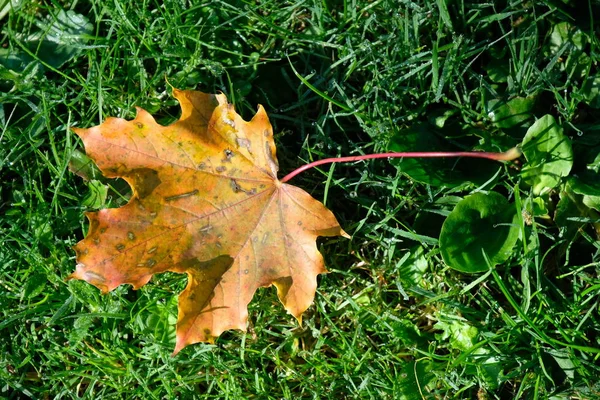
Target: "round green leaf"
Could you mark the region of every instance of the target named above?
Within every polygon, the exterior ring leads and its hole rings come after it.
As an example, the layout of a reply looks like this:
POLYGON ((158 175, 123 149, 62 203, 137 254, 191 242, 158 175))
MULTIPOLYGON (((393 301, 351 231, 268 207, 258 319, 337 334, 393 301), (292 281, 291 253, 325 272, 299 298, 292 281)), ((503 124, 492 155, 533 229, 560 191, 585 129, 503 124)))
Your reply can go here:
POLYGON ((439 242, 442 256, 446 264, 457 271, 472 273, 481 272, 488 270, 488 264, 483 255, 484 251, 491 265, 496 265, 504 262, 508 259, 519 236, 516 208, 501 195, 493 191, 487 194, 479 193, 468 196, 456 205, 443 224, 439 242))
POLYGON ((524 167, 522 171, 522 176, 526 183, 531 184, 535 196, 544 193, 557 186, 561 178, 568 175, 573 165, 573 153, 570 140, 564 135, 561 127, 559 126, 551 115, 546 115, 534 123, 528 130, 522 142, 522 150, 528 162, 524 167))

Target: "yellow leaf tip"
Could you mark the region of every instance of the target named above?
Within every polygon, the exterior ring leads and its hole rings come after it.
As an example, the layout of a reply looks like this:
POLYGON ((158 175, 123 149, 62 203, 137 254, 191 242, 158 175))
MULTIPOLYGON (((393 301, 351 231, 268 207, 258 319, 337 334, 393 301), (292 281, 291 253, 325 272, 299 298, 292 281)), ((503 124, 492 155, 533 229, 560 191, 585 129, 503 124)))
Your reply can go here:
POLYGON ((521 148, 519 147, 521 146, 517 146, 510 149, 503 153, 503 155, 502 160, 507 161, 511 161, 517 159, 522 156, 523 153, 521 148))
POLYGON ((75 127, 71 127, 70 129, 76 134, 80 137, 86 132, 86 129, 75 127))

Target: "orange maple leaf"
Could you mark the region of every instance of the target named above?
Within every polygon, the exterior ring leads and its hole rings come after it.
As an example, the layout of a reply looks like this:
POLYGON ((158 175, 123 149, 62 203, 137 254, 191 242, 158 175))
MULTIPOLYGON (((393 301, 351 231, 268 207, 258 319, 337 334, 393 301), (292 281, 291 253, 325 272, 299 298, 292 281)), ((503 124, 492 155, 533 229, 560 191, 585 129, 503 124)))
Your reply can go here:
POLYGON ((179 300, 175 354, 188 344, 212 340, 228 329, 246 330, 248 314, 247 307, 258 287, 275 285, 279 298, 288 312, 301 321, 301 315, 311 304, 315 295, 317 275, 326 272, 323 259, 316 246, 317 236, 347 236, 330 210, 303 190, 281 182, 277 178, 278 165, 271 124, 262 105, 250 122, 245 122, 223 96, 174 89, 173 94, 180 102, 182 114, 178 121, 166 127, 157 124, 150 114, 139 108, 134 121, 110 117, 101 125, 87 129, 73 129, 83 140, 88 155, 94 160, 104 175, 111 178, 122 177, 134 190, 130 201, 123 207, 86 213, 90 223, 88 235, 75 246, 78 266, 70 278, 82 279, 107 292, 122 284, 131 284, 135 290, 147 283, 154 274, 167 271, 188 274, 188 283, 179 300))

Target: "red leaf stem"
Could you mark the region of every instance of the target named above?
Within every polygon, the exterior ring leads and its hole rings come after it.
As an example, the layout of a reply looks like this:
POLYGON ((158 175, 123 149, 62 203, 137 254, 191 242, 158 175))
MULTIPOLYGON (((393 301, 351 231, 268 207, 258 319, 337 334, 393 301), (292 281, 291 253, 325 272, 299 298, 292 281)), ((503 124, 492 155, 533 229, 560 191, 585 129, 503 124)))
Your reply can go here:
POLYGON ((340 162, 350 162, 370 159, 389 158, 440 158, 459 157, 482 158, 499 161, 510 161, 516 159, 521 156, 521 150, 516 147, 502 153, 494 152, 397 152, 340 157, 329 158, 318 160, 300 167, 285 176, 280 180, 283 184, 302 172, 319 165, 340 162))

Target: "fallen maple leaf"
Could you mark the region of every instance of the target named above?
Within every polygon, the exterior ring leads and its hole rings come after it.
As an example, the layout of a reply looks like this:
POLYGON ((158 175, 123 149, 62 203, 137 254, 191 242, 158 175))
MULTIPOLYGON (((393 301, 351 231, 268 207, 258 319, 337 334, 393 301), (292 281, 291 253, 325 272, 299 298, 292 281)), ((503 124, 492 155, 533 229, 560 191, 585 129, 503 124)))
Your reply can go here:
POLYGON ((175 353, 191 343, 211 341, 227 329, 246 329, 248 314, 247 307, 258 287, 275 285, 279 298, 289 313, 301 321, 301 315, 311 304, 315 295, 317 275, 326 272, 323 259, 316 246, 317 236, 347 236, 330 210, 304 191, 277 179, 278 166, 272 128, 262 106, 250 122, 245 122, 223 96, 174 89, 173 94, 180 102, 182 114, 178 121, 166 127, 157 124, 151 115, 139 108, 135 120, 109 118, 101 125, 87 129, 73 129, 83 140, 87 152, 107 178, 124 178, 134 191, 128 204, 120 208, 87 213, 90 224, 87 236, 75 246, 78 266, 70 278, 82 279, 107 292, 122 284, 131 284, 135 290, 147 283, 153 274, 169 271, 188 274, 187 288, 179 295, 179 304, 175 353))

